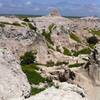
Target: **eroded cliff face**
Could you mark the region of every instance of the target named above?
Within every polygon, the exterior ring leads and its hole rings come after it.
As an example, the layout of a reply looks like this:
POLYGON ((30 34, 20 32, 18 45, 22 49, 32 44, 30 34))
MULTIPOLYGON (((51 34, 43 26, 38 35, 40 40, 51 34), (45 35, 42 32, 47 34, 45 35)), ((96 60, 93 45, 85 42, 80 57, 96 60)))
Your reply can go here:
POLYGON ((12 52, 7 49, 0 48, 0 100, 7 100, 11 98, 24 97, 29 97, 30 93, 30 86, 27 79, 25 75, 22 71, 18 61, 16 59, 12 53, 12 52))
POLYGON ((93 51, 89 57, 89 60, 85 66, 85 68, 89 76, 92 80, 94 85, 100 85, 100 44, 99 44, 97 45, 96 46, 96 47, 93 51))
POLYGON ((99 100, 100 98, 100 94, 99 96, 100 90, 100 44, 97 44, 95 49, 94 49, 89 57, 89 60, 85 66, 85 70, 88 76, 88 79, 91 80, 91 81, 93 85, 93 92, 91 96, 94 97, 90 99, 95 100, 99 100))

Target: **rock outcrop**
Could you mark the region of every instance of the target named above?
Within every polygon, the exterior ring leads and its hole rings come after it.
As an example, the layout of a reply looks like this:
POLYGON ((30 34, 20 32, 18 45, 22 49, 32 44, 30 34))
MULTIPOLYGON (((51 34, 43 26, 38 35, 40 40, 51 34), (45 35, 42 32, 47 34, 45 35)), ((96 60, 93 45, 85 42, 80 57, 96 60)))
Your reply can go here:
POLYGON ((30 86, 27 79, 25 75, 22 71, 18 61, 17 62, 14 56, 9 50, 5 49, 0 49, 0 100, 7 100, 11 98, 24 97, 26 98, 29 97, 30 93, 30 86))
POLYGON ((89 76, 93 82, 94 85, 100 85, 100 44, 99 44, 97 45, 96 46, 96 47, 93 51, 89 57, 89 60, 85 66, 85 68, 89 76))
POLYGON ((73 85, 66 83, 59 83, 56 88, 54 87, 49 88, 44 91, 40 93, 35 96, 29 98, 28 100, 87 100, 86 95, 83 89, 80 88, 75 85, 73 85))
POLYGON ((49 16, 53 17, 58 16, 60 16, 60 14, 58 10, 59 9, 55 9, 51 10, 51 12, 49 14, 49 16))

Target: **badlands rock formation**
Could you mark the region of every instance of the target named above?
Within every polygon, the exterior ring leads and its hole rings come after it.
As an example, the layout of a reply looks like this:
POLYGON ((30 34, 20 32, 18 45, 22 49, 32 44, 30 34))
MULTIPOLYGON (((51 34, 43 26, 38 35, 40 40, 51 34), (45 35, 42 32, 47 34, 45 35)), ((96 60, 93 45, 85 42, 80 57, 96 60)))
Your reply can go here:
POLYGON ((55 17, 56 16, 60 16, 60 14, 58 10, 57 9, 53 9, 50 13, 49 16, 55 17))
MULTIPOLYGON (((26 51, 35 50, 37 51, 37 57, 36 62, 40 64, 39 67, 40 68, 39 73, 40 74, 44 77, 52 78, 52 79, 55 84, 56 88, 54 86, 50 88, 49 88, 37 95, 27 99, 30 100, 56 100, 54 99, 61 100, 67 100, 65 99, 72 100, 87 100, 87 96, 88 97, 92 100, 100 100, 100 95, 99 97, 100 89, 99 87, 100 83, 100 67, 99 69, 100 63, 100 45, 97 45, 90 57, 88 60, 89 52, 84 54, 84 48, 86 52, 87 51, 91 49, 88 49, 92 47, 87 43, 86 39, 94 35, 90 31, 94 28, 97 33, 100 29, 100 23, 99 23, 97 18, 96 18, 89 20, 85 20, 84 18, 80 19, 72 19, 64 18, 60 16, 52 17, 53 16, 41 17, 36 18, 32 17, 28 18, 29 22, 27 22, 23 21, 23 18, 13 17, 6 17, 2 16, 4 17, 0 17, 0 70, 0 99, 3 100, 19 100, 23 100, 28 97, 30 96, 30 87, 31 87, 28 82, 24 73, 22 72, 21 67, 19 64, 19 60, 20 56, 24 54, 26 51), (49 67, 46 66, 46 65, 48 61, 53 61, 54 65, 49 67), (71 34, 72 36, 72 32, 74 35, 74 39, 69 35, 71 34), (55 29, 52 29, 52 25, 54 25, 55 29), (77 67, 78 63, 80 65, 78 69, 77 67), (43 34, 43 30, 45 30, 45 34, 43 34), (74 55, 78 53, 81 53, 77 55, 74 55), (71 85, 71 84, 75 84, 76 85, 71 85), (57 65, 57 61, 59 65, 57 65), (68 61, 68 64, 64 64, 67 63, 68 61), (50 42, 52 41, 53 43, 50 42), (79 52, 81 51, 82 53, 79 52), (88 61, 85 60, 87 59, 88 61), (64 82, 66 83, 61 83, 64 82)), ((100 39, 99 35, 100 34, 95 34, 98 39, 100 39)))
POLYGON ((58 88, 53 87, 49 88, 46 90, 40 93, 35 96, 29 98, 28 100, 56 100, 54 99, 59 100, 74 100, 72 99, 77 100, 87 100, 86 97, 86 93, 85 95, 84 90, 74 85, 69 84, 65 83, 59 83, 57 87, 58 88))
POLYGON ((7 100, 12 98, 25 97, 29 97, 30 93, 30 86, 27 79, 25 75, 22 71, 18 61, 16 61, 16 59, 12 53, 12 52, 6 49, 0 49, 0 100, 7 100))

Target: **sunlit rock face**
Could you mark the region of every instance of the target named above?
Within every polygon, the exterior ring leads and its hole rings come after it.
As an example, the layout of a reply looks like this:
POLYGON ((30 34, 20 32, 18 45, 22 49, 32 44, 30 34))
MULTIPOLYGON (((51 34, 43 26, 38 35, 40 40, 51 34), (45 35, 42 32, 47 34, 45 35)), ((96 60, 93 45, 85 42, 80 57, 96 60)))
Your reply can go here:
POLYGON ((13 54, 9 50, 5 49, 0 49, 0 100, 7 100, 11 98, 26 97, 28 97, 30 94, 30 86, 27 79, 25 75, 22 71, 18 61, 17 62, 13 54))
POLYGON ((46 90, 38 94, 37 95, 30 98, 27 100, 87 100, 86 96, 83 89, 77 87, 77 86, 66 83, 62 83, 58 84, 57 88, 53 87, 49 88, 46 90))

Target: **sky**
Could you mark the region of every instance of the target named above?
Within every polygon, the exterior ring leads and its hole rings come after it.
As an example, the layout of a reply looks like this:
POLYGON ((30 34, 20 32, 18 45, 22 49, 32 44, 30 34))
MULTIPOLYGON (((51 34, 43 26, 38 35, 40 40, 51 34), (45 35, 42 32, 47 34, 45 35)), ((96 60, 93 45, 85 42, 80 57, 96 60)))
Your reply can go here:
POLYGON ((59 9, 59 10, 61 14, 61 15, 66 16, 100 16, 100 0, 0 0, 0 14, 23 14, 38 15, 47 15, 51 10, 56 8, 59 9))

